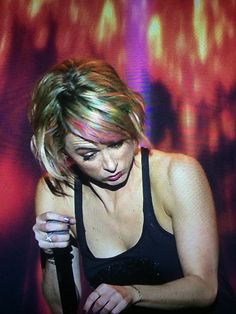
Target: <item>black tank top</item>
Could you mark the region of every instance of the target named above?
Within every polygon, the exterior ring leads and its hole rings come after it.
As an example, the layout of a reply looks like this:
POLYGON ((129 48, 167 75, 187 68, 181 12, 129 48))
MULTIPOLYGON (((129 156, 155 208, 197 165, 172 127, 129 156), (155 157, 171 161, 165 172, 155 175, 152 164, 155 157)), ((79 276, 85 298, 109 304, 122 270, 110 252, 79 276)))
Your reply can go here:
MULTIPOLYGON (((84 271, 88 281, 93 288, 95 288, 102 283, 117 285, 130 285, 134 284, 153 285, 163 284, 184 277, 178 256, 175 238, 172 234, 163 229, 158 222, 155 215, 152 201, 149 171, 149 151, 143 147, 141 151, 142 169, 143 207, 143 227, 141 237, 135 245, 126 251, 113 257, 105 258, 98 258, 93 255, 87 244, 85 235, 86 231, 83 223, 82 184, 78 177, 75 182, 75 211, 77 227, 77 234, 79 247, 83 260, 84 271)), ((134 306, 125 311, 131 313, 164 313, 173 311, 167 311, 153 310, 134 306)), ((206 312, 206 310, 189 310, 174 311, 174 313, 217 313, 213 311, 206 312)), ((224 313, 232 313, 230 312, 221 312, 224 313)))

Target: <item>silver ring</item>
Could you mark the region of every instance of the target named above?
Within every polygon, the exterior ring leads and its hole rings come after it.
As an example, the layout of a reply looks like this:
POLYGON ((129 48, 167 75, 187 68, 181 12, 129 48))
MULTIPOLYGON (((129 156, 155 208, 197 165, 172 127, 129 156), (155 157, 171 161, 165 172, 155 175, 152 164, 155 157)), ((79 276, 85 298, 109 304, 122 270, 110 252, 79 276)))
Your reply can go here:
POLYGON ((52 242, 52 238, 54 233, 52 232, 48 232, 50 233, 47 233, 46 241, 51 242, 52 242))

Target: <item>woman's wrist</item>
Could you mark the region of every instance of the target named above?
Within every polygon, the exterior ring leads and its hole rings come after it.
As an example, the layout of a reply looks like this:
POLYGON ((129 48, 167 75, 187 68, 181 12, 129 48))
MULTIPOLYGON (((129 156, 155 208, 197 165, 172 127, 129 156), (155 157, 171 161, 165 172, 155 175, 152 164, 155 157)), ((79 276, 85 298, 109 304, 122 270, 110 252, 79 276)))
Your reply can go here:
POLYGON ((142 294, 140 290, 135 285, 131 285, 131 286, 135 292, 135 299, 134 304, 139 302, 142 301, 142 294))
POLYGON ((41 253, 42 263, 44 266, 46 262, 50 264, 55 265, 55 261, 54 254, 52 249, 41 249, 41 253))
POLYGON ((53 250, 51 249, 42 249, 44 253, 48 256, 52 256, 53 254, 53 250))
POLYGON ((50 264, 55 265, 55 259, 53 255, 51 257, 50 255, 47 259, 47 262, 50 264))

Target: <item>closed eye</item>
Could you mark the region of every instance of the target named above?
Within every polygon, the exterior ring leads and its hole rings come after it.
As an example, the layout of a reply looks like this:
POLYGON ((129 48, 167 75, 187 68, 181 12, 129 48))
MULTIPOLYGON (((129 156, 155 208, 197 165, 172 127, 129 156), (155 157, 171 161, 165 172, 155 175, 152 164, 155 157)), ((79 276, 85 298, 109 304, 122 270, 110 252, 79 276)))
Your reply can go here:
POLYGON ((87 153, 83 155, 82 156, 84 161, 87 161, 92 159, 96 154, 96 152, 90 152, 88 153, 87 153))
POLYGON ((114 142, 108 145, 109 148, 119 148, 123 145, 124 141, 125 140, 121 140, 117 142, 114 142))
POLYGON ((75 152, 77 154, 82 157, 84 161, 90 160, 91 159, 95 156, 98 151, 99 150, 93 149, 91 150, 85 149, 78 148, 80 149, 76 149, 75 152))

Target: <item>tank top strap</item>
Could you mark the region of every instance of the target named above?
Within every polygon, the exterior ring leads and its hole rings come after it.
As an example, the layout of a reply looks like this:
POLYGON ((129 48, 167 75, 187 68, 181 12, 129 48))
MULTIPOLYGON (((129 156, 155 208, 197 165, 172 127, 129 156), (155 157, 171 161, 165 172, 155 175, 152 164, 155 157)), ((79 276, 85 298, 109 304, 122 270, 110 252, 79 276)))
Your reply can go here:
POLYGON ((162 231, 162 229, 156 217, 154 210, 151 192, 151 188, 149 162, 149 149, 145 148, 141 148, 142 171, 142 175, 143 195, 143 204, 144 226, 144 236, 145 234, 150 232, 156 235, 157 237, 157 232, 162 231))
POLYGON ((150 183, 149 166, 149 149, 142 147, 141 150, 142 169, 142 176, 143 194, 143 202, 144 208, 149 208, 149 209, 153 207, 152 204, 151 187, 150 183))
POLYGON ((77 234, 78 244, 85 253, 87 250, 85 235, 85 229, 83 221, 83 210, 82 212, 83 205, 82 188, 82 184, 81 180, 77 177, 75 178, 74 191, 74 206, 76 222, 76 226, 77 234))

